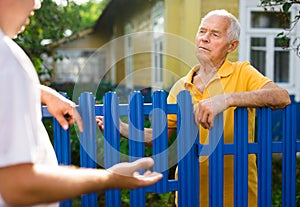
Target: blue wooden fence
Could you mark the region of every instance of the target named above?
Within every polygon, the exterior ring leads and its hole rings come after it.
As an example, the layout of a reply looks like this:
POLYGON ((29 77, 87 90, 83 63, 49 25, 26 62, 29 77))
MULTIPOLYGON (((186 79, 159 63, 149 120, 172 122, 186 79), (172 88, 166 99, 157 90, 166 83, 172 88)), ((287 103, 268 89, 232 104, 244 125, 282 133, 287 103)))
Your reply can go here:
MULTIPOLYGON (((130 191, 130 206, 142 207, 146 205, 145 197, 147 192, 165 193, 172 191, 178 191, 178 206, 191 207, 199 206, 199 170, 198 159, 200 154, 207 152, 209 156, 209 169, 210 207, 223 207, 223 176, 223 165, 224 155, 233 154, 235 165, 234 172, 235 176, 234 183, 234 207, 247 206, 248 196, 248 154, 256 154, 258 159, 258 206, 263 207, 272 206, 272 153, 282 153, 282 206, 291 207, 296 207, 296 152, 300 152, 300 142, 296 140, 296 117, 295 108, 293 104, 283 110, 282 127, 283 132, 282 141, 272 142, 271 110, 267 108, 257 109, 257 142, 248 144, 248 121, 246 108, 239 108, 235 110, 235 127, 234 136, 236 140, 234 144, 224 144, 222 131, 223 125, 223 115, 216 116, 215 127, 210 131, 211 141, 208 145, 199 145, 198 127, 194 124, 193 109, 189 92, 183 90, 177 97, 177 104, 166 104, 166 92, 156 91, 153 95, 153 104, 144 104, 142 95, 138 92, 132 92, 128 99, 128 104, 119 104, 117 95, 111 92, 104 94, 104 105, 96 105, 92 93, 82 93, 79 99, 78 110, 82 116, 84 127, 84 132, 80 134, 80 163, 82 167, 96 168, 97 152, 95 115, 104 115, 105 119, 104 142, 104 167, 107 168, 120 161, 120 135, 118 129, 120 116, 127 116, 130 122, 129 129, 129 155, 130 161, 145 156, 144 135, 144 115, 152 114, 153 132, 152 156, 155 161, 154 170, 163 173, 164 178, 153 186, 130 191), (178 180, 168 180, 168 138, 167 127, 165 123, 167 114, 177 114, 177 140, 178 180), (215 136, 221 137, 216 140, 215 136), (203 148, 212 149, 207 151, 203 148)), ((69 132, 62 129, 54 119, 54 146, 60 163, 66 165, 71 164, 70 139, 69 132)), ((106 206, 121 207, 121 190, 107 190, 106 195, 106 206)), ((97 199, 97 193, 82 196, 82 206, 98 206, 97 199)), ((61 202, 61 206, 66 207, 72 206, 72 201, 61 202)), ((43 111, 43 117, 52 117, 44 106, 43 111)))

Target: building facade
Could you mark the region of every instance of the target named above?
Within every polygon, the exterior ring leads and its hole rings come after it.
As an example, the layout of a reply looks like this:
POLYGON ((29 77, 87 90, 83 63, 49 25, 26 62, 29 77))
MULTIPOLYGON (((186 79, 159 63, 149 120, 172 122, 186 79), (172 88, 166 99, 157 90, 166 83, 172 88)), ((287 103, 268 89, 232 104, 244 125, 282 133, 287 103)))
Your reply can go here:
POLYGON ((92 32, 83 38, 58 47, 56 52, 69 57, 56 64, 56 82, 68 81, 93 83, 97 85, 106 82, 129 89, 152 88, 152 91, 161 89, 168 90, 177 80, 188 72, 191 67, 197 63, 194 53, 194 40, 202 16, 214 9, 225 9, 232 13, 240 20, 241 28, 240 47, 227 58, 233 61, 249 61, 259 70, 278 84, 287 89, 298 101, 300 97, 300 84, 296 78, 300 77, 300 73, 297 67, 300 59, 297 55, 297 46, 299 39, 299 25, 291 26, 292 21, 299 10, 296 6, 292 8, 290 13, 284 16, 276 8, 267 11, 259 6, 260 0, 227 0, 223 1, 213 0, 151 0, 147 1, 135 0, 111 0, 106 7, 96 23, 92 32), (289 39, 283 42, 276 36, 283 31, 287 32, 290 28, 289 39))

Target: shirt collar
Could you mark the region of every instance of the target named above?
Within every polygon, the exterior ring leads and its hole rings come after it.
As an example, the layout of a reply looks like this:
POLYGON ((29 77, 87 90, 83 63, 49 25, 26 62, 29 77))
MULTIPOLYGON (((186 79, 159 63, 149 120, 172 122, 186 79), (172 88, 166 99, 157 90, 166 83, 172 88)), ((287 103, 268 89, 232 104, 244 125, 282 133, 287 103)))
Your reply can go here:
MULTIPOLYGON (((214 78, 213 79, 217 78, 217 77, 221 78, 229 76, 233 71, 233 67, 231 62, 226 60, 218 71, 214 78)), ((184 84, 186 88, 188 85, 192 85, 192 82, 194 74, 200 69, 201 65, 199 64, 195 66, 188 72, 188 73, 185 78, 184 84)))

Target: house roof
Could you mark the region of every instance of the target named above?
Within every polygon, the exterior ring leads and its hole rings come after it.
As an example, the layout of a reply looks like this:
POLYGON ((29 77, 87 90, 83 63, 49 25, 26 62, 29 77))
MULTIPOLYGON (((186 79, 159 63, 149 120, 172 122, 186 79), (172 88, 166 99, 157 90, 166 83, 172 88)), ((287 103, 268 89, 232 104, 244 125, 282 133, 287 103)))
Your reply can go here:
MULTIPOLYGON (((94 26, 94 30, 97 31, 101 28, 102 29, 112 29, 113 25, 114 25, 115 19, 121 16, 126 13, 130 13, 133 7, 137 7, 140 5, 145 4, 145 1, 137 0, 110 0, 107 4, 105 8, 96 22, 94 26)), ((147 0, 150 2, 153 0, 147 0)))

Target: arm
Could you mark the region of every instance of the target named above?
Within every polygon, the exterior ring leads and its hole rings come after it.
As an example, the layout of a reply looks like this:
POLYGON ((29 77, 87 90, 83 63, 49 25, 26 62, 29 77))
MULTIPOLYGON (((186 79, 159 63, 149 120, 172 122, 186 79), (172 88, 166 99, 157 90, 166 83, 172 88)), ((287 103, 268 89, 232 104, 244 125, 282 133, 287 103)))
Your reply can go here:
POLYGON ((290 104, 291 103, 289 95, 287 91, 286 90, 279 87, 273 82, 270 82, 265 85, 264 85, 262 89, 254 91, 246 92, 234 93, 228 94, 226 101, 228 106, 227 108, 230 107, 269 107, 273 109, 278 109, 283 108, 290 104))
POLYGON ((88 169, 60 166, 54 166, 36 165, 29 163, 0 168, 0 191, 4 200, 10 205, 32 205, 40 203, 46 203, 55 202, 72 198, 83 194, 115 188, 128 189, 134 189, 140 187, 151 185, 155 183, 162 178, 161 174, 154 172, 147 172, 143 175, 139 175, 136 171, 153 166, 154 161, 150 158, 143 158, 131 163, 121 163, 113 166, 107 170, 99 169, 88 169))
MULTIPOLYGON (((144 128, 144 139, 147 146, 151 147, 152 145, 152 128, 144 128)), ((127 138, 129 137, 128 128, 129 130, 129 126, 128 124, 123 122, 120 119, 120 133, 123 137, 127 138)), ((103 132, 104 128, 103 116, 97 116, 96 118, 96 122, 99 128, 100 128, 103 132)), ((172 134, 177 130, 175 129, 168 129, 168 138, 170 138, 172 134)))
POLYGON ((48 87, 41 85, 41 102, 47 106, 49 113, 51 113, 65 130, 69 128, 69 125, 71 125, 75 123, 75 121, 78 125, 79 130, 82 132, 83 130, 83 126, 81 118, 78 112, 77 112, 75 103, 74 103, 61 95, 54 90, 48 87))
POLYGON ((210 129, 213 125, 213 121, 215 116, 230 107, 269 107, 275 109, 283 108, 291 103, 289 95, 287 91, 279 87, 273 82, 270 82, 266 84, 259 90, 244 92, 240 92, 223 94, 215 96, 209 99, 203 100, 199 102, 195 110, 195 122, 205 128, 210 129))

